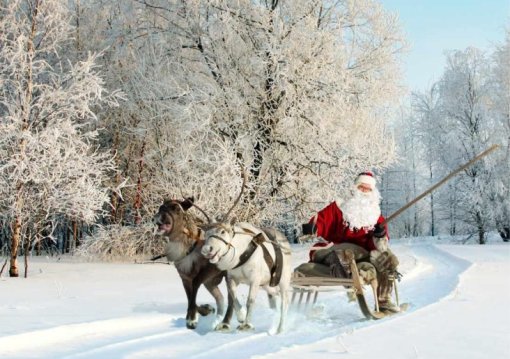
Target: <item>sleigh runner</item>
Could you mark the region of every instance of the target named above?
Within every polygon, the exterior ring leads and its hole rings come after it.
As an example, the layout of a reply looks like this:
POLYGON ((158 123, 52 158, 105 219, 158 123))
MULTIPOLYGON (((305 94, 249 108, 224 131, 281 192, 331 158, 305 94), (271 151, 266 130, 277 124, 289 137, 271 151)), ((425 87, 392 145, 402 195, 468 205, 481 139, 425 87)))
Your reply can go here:
MULTIPOLYGON (((355 261, 353 258, 350 263, 351 278, 336 278, 331 276, 328 266, 316 263, 303 263, 294 270, 291 280, 291 286, 293 290, 291 301, 291 305, 296 305, 300 309, 304 300, 305 309, 316 303, 319 292, 334 291, 340 289, 345 289, 350 291, 357 302, 363 315, 368 319, 380 319, 385 317, 390 313, 381 311, 380 312, 377 297, 377 281, 367 284, 360 275, 355 261)), ((394 279, 394 292, 396 304, 403 310, 407 309, 407 304, 400 304, 399 301, 396 282, 394 279)))

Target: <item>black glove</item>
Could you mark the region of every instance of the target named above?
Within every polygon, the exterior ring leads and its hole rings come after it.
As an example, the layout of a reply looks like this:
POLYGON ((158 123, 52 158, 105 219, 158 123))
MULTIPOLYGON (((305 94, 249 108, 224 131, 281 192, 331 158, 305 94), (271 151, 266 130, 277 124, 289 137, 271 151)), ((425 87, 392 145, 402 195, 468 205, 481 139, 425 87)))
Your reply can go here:
POLYGON ((305 223, 307 224, 302 224, 302 231, 303 235, 312 235, 316 233, 317 227, 312 223, 305 223))
POLYGON ((332 251, 324 257, 322 263, 329 266, 331 276, 335 277, 336 278, 348 278, 348 275, 345 270, 340 261, 335 251, 332 251))
POLYGON ((387 235, 385 226, 383 224, 377 223, 374 227, 373 236, 376 238, 383 238, 387 235))

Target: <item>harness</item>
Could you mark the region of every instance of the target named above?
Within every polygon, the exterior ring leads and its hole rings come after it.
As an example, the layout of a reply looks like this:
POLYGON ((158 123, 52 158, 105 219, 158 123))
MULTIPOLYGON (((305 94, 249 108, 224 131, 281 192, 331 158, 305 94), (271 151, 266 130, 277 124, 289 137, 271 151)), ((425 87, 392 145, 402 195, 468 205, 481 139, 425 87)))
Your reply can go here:
MULTIPOLYGON (((197 227, 197 232, 192 234, 190 234, 189 230, 186 228, 183 229, 183 233, 188 236, 192 238, 194 240, 191 246, 186 250, 185 255, 181 258, 177 260, 176 260, 172 262, 177 262, 181 260, 189 255, 194 251, 198 244, 198 243, 202 241, 201 238, 201 234, 203 231, 202 229, 197 227)), ((149 260, 153 261, 157 260, 166 256, 164 253, 159 255, 154 256, 149 260)))
MULTIPOLYGON (((253 237, 244 252, 239 256, 239 262, 232 268, 234 269, 238 268, 245 264, 251 257, 258 247, 261 247, 263 252, 263 257, 270 272, 270 279, 269 286, 274 287, 280 283, 283 267, 283 255, 280 246, 276 243, 267 239, 265 234, 261 232, 256 233, 252 230, 248 228, 242 227, 243 232, 234 232, 232 239, 234 238, 236 234, 247 234, 253 237), (264 244, 266 242, 270 242, 273 246, 275 253, 275 261, 271 256, 268 250, 264 244)), ((224 243, 229 249, 221 258, 227 255, 230 248, 236 248, 229 242, 228 242, 223 238, 217 235, 213 234, 208 237, 210 238, 214 238, 224 243)))
POLYGON ((273 246, 275 253, 275 261, 271 256, 268 250, 264 244, 264 242, 267 242, 265 236, 262 232, 253 236, 253 237, 245 251, 241 255, 239 259, 239 263, 233 268, 235 269, 245 264, 259 246, 262 248, 263 253, 263 257, 270 272, 270 280, 269 284, 272 288, 276 286, 280 283, 283 267, 283 255, 280 246, 274 242, 270 241, 273 246))
POLYGON ((198 241, 194 241, 192 245, 187 251, 185 257, 189 255, 192 251, 193 252, 196 247, 198 243, 198 241))

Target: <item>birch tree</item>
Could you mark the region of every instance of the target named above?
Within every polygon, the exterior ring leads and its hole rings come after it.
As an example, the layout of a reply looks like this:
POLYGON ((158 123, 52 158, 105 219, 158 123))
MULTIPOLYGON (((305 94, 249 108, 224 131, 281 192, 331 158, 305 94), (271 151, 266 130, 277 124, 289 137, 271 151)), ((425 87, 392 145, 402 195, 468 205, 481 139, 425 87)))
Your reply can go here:
POLYGON ((108 200, 108 191, 104 183, 107 178, 107 172, 115 170, 110 154, 98 151, 96 141, 98 135, 95 111, 100 105, 116 105, 119 93, 107 93, 96 63, 97 55, 90 54, 81 61, 74 63, 69 62, 63 51, 69 43, 73 31, 68 10, 63 2, 56 0, 2 0, 0 10, 0 81, 1 85, 0 102, 0 112, 2 119, 0 127, 0 171, 1 215, 11 223, 11 243, 10 276, 18 276, 17 256, 20 243, 25 243, 25 253, 30 249, 31 239, 36 238, 43 224, 63 215, 89 223, 95 222, 98 214, 108 200))

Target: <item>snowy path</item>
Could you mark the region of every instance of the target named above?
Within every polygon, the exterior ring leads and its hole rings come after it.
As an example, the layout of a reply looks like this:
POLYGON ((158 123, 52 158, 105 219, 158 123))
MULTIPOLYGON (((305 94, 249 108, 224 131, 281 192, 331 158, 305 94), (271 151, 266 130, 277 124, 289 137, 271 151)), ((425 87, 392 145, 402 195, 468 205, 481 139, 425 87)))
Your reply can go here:
MULTIPOLYGON (((326 358, 337 352, 350 353, 349 347, 356 346, 353 333, 365 333, 389 326, 396 322, 418 321, 417 328, 421 326, 422 314, 427 312, 428 305, 436 306, 452 298, 462 301, 458 294, 459 274, 472 271, 470 259, 461 259, 431 245, 395 245, 394 249, 401 259, 401 268, 405 275, 399 286, 401 301, 413 303, 409 312, 379 321, 364 320, 356 304, 350 303, 338 291, 319 295, 318 307, 312 319, 301 313, 290 311, 286 332, 278 336, 271 336, 267 334, 272 325, 273 313, 268 308, 265 298, 261 297, 255 313, 255 331, 250 333, 233 332, 228 334, 211 332, 215 318, 202 318, 196 331, 185 329, 183 294, 175 274, 175 269, 170 268, 175 284, 170 287, 179 305, 166 306, 164 310, 149 310, 133 313, 132 307, 123 309, 124 315, 111 319, 92 320, 73 324, 64 323, 45 329, 30 330, 0 337, 0 357, 5 358, 192 358, 248 358, 256 356, 281 358, 296 357, 296 353, 310 353, 302 357, 315 357, 322 352, 326 358), (334 348, 323 351, 321 346, 334 348)), ((168 276, 169 267, 155 268, 155 272, 168 276)), ((114 308, 117 303, 106 301, 101 305, 114 308)), ((147 304, 136 303, 136 307, 151 307, 147 304)), ((434 326, 428 319, 427 323, 433 331, 434 326)), ((464 247, 454 246, 454 251, 464 247)), ((163 305, 153 304, 153 309, 163 305)), ((206 302, 211 299, 204 296, 206 302)), ((306 254, 302 250, 301 257, 306 254)), ((411 346, 411 350, 419 350, 411 346)), ((299 254, 295 260, 299 261, 299 254)))
POLYGON ((412 312, 349 332, 344 332, 334 338, 328 338, 310 345, 298 346, 269 355, 263 358, 327 358, 338 357, 339 353, 343 359, 364 359, 368 358, 389 359, 407 358, 464 359, 510 358, 510 281, 508 275, 510 268, 510 248, 507 244, 493 247, 481 246, 441 246, 444 251, 438 256, 434 247, 413 247, 420 261, 428 261, 435 268, 426 275, 419 276, 405 284, 406 292, 416 305, 412 312), (460 277, 456 277, 455 272, 460 269, 460 277), (449 256, 447 252, 465 259, 449 256))

